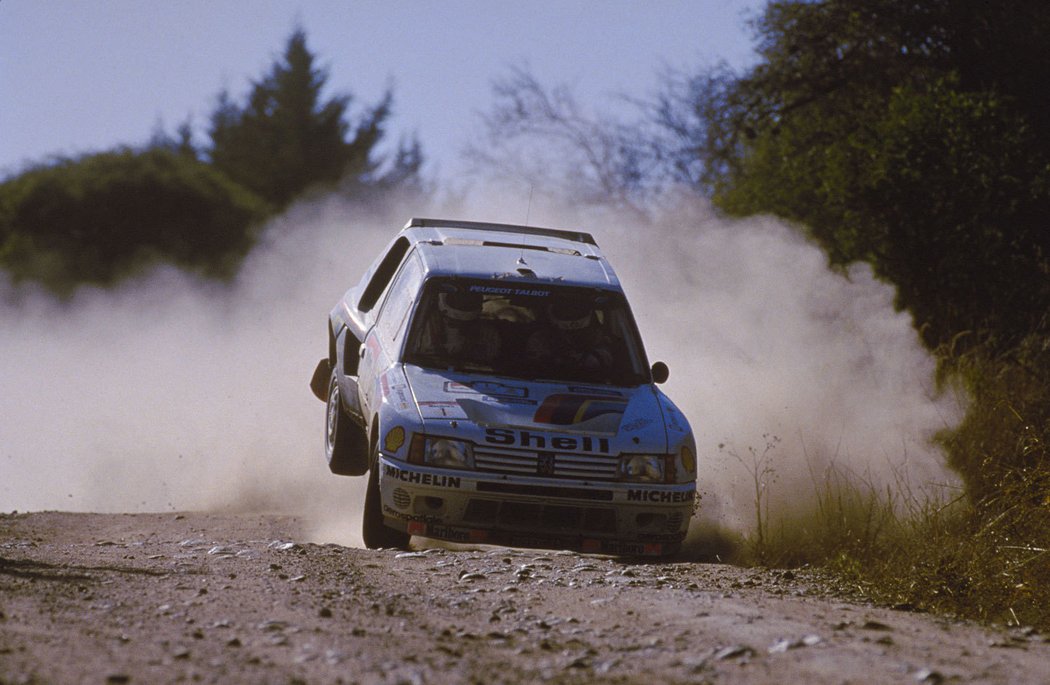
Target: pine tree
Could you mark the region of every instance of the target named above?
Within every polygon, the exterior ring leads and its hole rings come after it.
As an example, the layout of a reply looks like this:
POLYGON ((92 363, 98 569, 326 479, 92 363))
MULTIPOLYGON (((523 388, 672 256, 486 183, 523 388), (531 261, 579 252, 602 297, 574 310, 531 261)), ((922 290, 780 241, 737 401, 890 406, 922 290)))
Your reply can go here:
MULTIPOLYGON (((283 56, 264 77, 254 83, 244 106, 234 103, 227 92, 221 93, 211 119, 211 160, 214 166, 279 208, 283 208, 298 196, 314 187, 339 187, 345 191, 355 192, 381 182, 388 177, 379 173, 383 160, 376 154, 376 147, 383 137, 385 124, 391 112, 392 96, 388 91, 378 105, 369 109, 352 125, 346 121, 351 95, 344 94, 322 101, 322 91, 328 77, 327 71, 316 66, 315 57, 308 48, 304 31, 297 28, 289 39, 283 56)), ((406 157, 400 149, 388 174, 398 178, 411 179, 417 175, 422 161, 417 149, 417 155, 406 157), (406 159, 410 167, 403 168, 406 159)))

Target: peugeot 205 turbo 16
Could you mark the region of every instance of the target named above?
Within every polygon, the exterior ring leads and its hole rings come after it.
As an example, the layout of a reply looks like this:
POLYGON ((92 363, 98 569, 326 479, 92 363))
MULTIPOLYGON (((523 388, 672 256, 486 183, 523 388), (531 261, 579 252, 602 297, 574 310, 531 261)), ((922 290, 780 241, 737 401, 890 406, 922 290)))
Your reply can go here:
POLYGON ((413 218, 329 314, 328 356, 320 361, 311 382, 312 391, 327 404, 324 440, 328 466, 335 475, 367 476, 362 535, 367 547, 405 547, 412 535, 456 542, 567 549, 623 555, 667 555, 677 551, 686 534, 695 504, 696 444, 688 420, 657 386, 668 378, 668 367, 660 361, 650 366, 620 282, 590 233, 536 227, 413 218))

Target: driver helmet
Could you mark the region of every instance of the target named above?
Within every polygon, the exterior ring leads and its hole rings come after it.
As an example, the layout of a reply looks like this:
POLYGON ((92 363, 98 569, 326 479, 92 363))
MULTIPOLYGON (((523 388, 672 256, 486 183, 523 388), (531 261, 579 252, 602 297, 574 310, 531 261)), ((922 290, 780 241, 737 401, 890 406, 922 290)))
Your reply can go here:
POLYGON ((549 306, 548 313, 549 317, 555 327, 564 332, 573 332, 585 329, 590 325, 592 314, 590 307, 582 302, 569 300, 557 302, 549 306))
POLYGON ((480 317, 482 306, 482 298, 480 294, 460 291, 453 292, 443 292, 439 294, 439 309, 447 320, 458 322, 467 322, 476 320, 480 317))

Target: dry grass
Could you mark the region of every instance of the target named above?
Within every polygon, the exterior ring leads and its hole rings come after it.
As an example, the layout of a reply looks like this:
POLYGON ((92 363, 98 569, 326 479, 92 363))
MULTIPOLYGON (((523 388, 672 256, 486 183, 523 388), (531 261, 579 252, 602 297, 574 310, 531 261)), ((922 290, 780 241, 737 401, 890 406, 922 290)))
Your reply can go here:
POLYGON ((965 358, 946 358, 946 376, 963 385, 974 401, 962 425, 940 437, 952 466, 964 480, 966 492, 947 500, 912 491, 902 478, 893 487, 878 489, 868 479, 832 466, 811 475, 812 496, 796 510, 769 514, 772 482, 766 458, 768 451, 749 451, 750 460, 740 459, 755 481, 756 529, 740 543, 735 562, 768 566, 820 566, 880 603, 1050 631, 1050 453, 1050 386, 1044 370, 1050 369, 1050 345, 1045 344, 996 358, 971 353, 965 358))
POLYGON ((902 506, 899 494, 890 490, 876 491, 837 472, 828 474, 808 508, 778 517, 767 524, 762 540, 751 534, 740 543, 734 562, 774 567, 816 566, 825 568, 845 583, 881 604, 927 610, 988 621, 1050 629, 1050 510, 1043 504, 1033 507, 1017 501, 993 516, 989 505, 975 506, 960 498, 952 502, 902 506))

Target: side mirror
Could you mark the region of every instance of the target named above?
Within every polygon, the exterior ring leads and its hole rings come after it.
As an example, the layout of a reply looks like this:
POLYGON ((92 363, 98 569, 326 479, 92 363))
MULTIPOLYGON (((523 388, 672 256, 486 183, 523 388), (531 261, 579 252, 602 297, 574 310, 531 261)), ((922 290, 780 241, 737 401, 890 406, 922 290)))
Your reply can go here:
POLYGON ((667 381, 669 377, 669 368, 664 362, 658 361, 653 364, 651 369, 652 379, 654 383, 661 384, 667 381))

